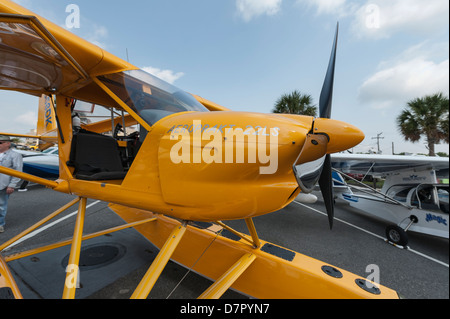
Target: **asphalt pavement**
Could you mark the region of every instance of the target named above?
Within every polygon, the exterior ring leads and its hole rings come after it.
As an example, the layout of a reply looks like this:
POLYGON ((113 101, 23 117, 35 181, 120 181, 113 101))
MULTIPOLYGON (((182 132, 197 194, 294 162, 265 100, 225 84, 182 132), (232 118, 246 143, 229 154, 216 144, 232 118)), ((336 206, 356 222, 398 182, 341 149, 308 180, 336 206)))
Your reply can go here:
MULTIPOLYGON (((254 222, 260 238, 312 257, 367 278, 379 280, 380 284, 395 290, 405 299, 449 299, 449 240, 409 232, 409 249, 401 249, 386 243, 384 236, 386 223, 364 215, 341 201, 336 201, 334 228, 330 230, 321 197, 318 193, 319 201, 314 204, 302 204, 296 201, 278 212, 255 218, 254 222)), ((158 252, 156 248, 132 228, 86 241, 83 245, 83 253, 92 257, 82 260, 80 288, 77 292, 77 299, 128 299, 158 252)), ((65 276, 65 265, 70 247, 66 246, 58 249, 10 262, 9 265, 25 298, 32 299, 56 299, 61 297, 65 276)), ((8 240, 73 199, 70 195, 60 194, 36 185, 29 187, 27 192, 16 192, 11 196, 5 233, 0 234, 0 244, 8 240)), ((156 299, 196 299, 212 282, 170 261, 149 297, 156 299)), ((36 231, 26 240, 15 245, 2 254, 6 255, 70 238, 74 229, 76 205, 43 226, 47 229, 36 231)), ((85 233, 91 233, 123 224, 122 220, 107 207, 107 203, 89 200, 85 225, 85 233)), ((244 221, 226 222, 237 230, 248 233, 244 221)), ((230 290, 223 297, 229 299, 248 298, 230 290)))

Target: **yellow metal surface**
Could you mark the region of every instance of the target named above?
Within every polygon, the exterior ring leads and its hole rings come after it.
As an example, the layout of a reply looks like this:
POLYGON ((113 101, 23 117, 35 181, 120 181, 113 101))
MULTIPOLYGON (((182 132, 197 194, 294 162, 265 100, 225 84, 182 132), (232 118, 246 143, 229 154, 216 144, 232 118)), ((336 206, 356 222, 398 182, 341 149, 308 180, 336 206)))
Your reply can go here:
POLYGON ((252 263, 256 258, 256 256, 250 253, 245 255, 236 263, 211 286, 197 299, 219 299, 243 273, 252 263))
POLYGON ((337 153, 351 148, 359 144, 364 140, 365 136, 362 131, 358 128, 350 124, 343 122, 335 120, 329 119, 319 118, 315 120, 314 127, 314 133, 326 133, 330 140, 327 146, 327 154, 337 153))
POLYGON ((257 233, 253 220, 250 218, 246 218, 245 221, 249 231, 252 238, 253 242, 255 248, 260 248, 261 244, 261 243, 257 234, 257 233))
MULTIPOLYGON (((176 114, 163 119, 154 125, 146 138, 124 180, 120 185, 102 182, 73 180, 69 174, 65 178, 69 179, 71 193, 77 195, 125 205, 137 208, 157 211, 184 220, 200 220, 207 221, 224 220, 253 217, 275 211, 287 205, 296 196, 292 196, 298 187, 292 168, 304 141, 304 137, 312 122, 312 117, 299 117, 303 122, 277 116, 273 118, 257 114, 236 112, 217 112, 215 113, 188 113, 176 114), (176 125, 192 123, 196 118, 213 127, 222 123, 236 123, 236 127, 245 128, 250 122, 254 126, 271 123, 280 127, 279 145, 268 144, 277 155, 278 170, 273 174, 261 175, 259 163, 184 163, 178 166, 170 158, 170 150, 177 141, 171 140, 171 128, 176 125)), ((64 154, 70 154, 70 142, 60 146, 64 154)), ((68 160, 67 156, 60 155, 62 168, 68 160)), ((70 123, 67 123, 69 130, 64 127, 66 138, 71 135, 70 123)), ((239 139, 238 144, 245 142, 239 139)), ((226 148, 229 142, 224 142, 226 148)))
POLYGON ((66 277, 66 281, 64 285, 64 289, 62 299, 74 299, 76 294, 77 284, 79 273, 79 263, 81 247, 85 216, 87 198, 81 198, 78 211, 74 232, 70 254, 66 271, 67 273, 66 277))
POLYGON ((38 110, 38 118, 36 130, 37 135, 41 136, 50 132, 56 132, 57 128, 57 124, 55 116, 55 111, 53 107, 54 103, 53 101, 53 97, 51 96, 42 95, 39 99, 38 110))
POLYGON ((192 94, 197 101, 198 101, 211 111, 230 111, 230 109, 208 100, 204 98, 194 94, 192 94))
MULTIPOLYGON (((215 281, 223 275, 231 266, 245 254, 254 254, 256 259, 231 287, 247 295, 262 299, 341 299, 345 298, 354 299, 399 299, 395 291, 383 286, 379 286, 380 292, 377 296, 362 289, 355 284, 356 279, 363 278, 334 266, 343 274, 343 278, 338 279, 329 276, 322 271, 322 266, 329 266, 329 264, 293 251, 294 255, 293 259, 289 261, 257 249, 244 240, 235 241, 222 236, 217 236, 217 225, 210 228, 215 230, 205 229, 200 229, 196 227, 188 226, 183 239, 174 253, 172 259, 200 274, 215 281)), ((156 215, 146 211, 133 209, 117 205, 109 205, 121 218, 129 222, 144 218, 157 217, 157 222, 135 228, 155 245, 161 248, 164 244, 164 240, 180 222, 162 215, 156 215)), ((269 243, 261 239, 262 247, 269 243)))
POLYGON ((15 299, 23 299, 23 298, 19 289, 4 259, 0 253, 0 288, 10 288, 13 293, 15 299))
POLYGON ((72 118, 72 112, 70 107, 71 99, 63 95, 57 95, 56 97, 57 115, 59 119, 59 123, 60 129, 62 136, 58 133, 58 143, 60 162, 59 171, 60 175, 60 179, 68 181, 73 178, 72 174, 70 170, 67 165, 70 158, 73 135, 72 118), (63 142, 63 138, 64 136, 64 144, 63 142))
MULTIPOLYGON (((184 220, 199 220, 208 221, 247 218, 278 210, 288 204, 290 197, 298 186, 292 171, 292 165, 295 161, 303 144, 306 133, 311 129, 312 117, 300 117, 298 122, 283 117, 241 112, 211 112, 209 113, 182 113, 162 119, 155 124, 143 144, 122 184, 123 188, 133 190, 141 199, 137 202, 141 202, 150 196, 159 197, 161 202, 166 203, 165 207, 154 207, 150 209, 184 220), (192 126, 195 121, 199 121, 204 125, 213 128, 231 124, 244 131, 251 127, 264 127, 268 133, 271 129, 280 128, 277 143, 271 143, 267 135, 265 144, 271 152, 278 154, 274 158, 277 169, 275 174, 260 175, 260 168, 269 165, 258 161, 239 163, 235 160, 230 163, 226 161, 209 163, 203 162, 195 163, 192 157, 198 141, 203 151, 209 142, 208 140, 199 140, 191 134, 192 143, 189 147, 192 161, 178 164, 171 159, 171 152, 179 140, 172 139, 174 127, 192 126), (148 165, 154 163, 159 165, 148 165)), ((247 143, 247 136, 226 140, 220 143, 222 150, 239 145, 245 155, 254 150, 255 144, 247 143)), ((237 146, 232 152, 236 153, 237 146)))
MULTIPOLYGON (((101 121, 87 124, 82 124, 81 127, 86 130, 93 132, 99 133, 103 133, 111 131, 112 122, 111 119, 101 121)), ((133 117, 128 114, 124 116, 124 118, 125 126, 129 126, 134 125, 139 123, 133 118, 133 117)), ((114 127, 118 124, 122 124, 122 119, 121 117, 117 117, 115 118, 114 119, 114 127)))
POLYGON ((131 297, 131 299, 144 299, 148 297, 148 295, 156 282, 173 253, 179 244, 186 230, 186 223, 176 226, 163 246, 147 272, 141 281, 131 297))
POLYGON ((8 136, 13 137, 25 138, 36 139, 40 139, 40 136, 36 135, 32 135, 18 134, 14 133, 0 132, 0 135, 8 136))
POLYGON ((216 221, 215 223, 235 235, 246 241, 252 245, 255 246, 255 245, 252 239, 237 231, 220 221, 216 221))

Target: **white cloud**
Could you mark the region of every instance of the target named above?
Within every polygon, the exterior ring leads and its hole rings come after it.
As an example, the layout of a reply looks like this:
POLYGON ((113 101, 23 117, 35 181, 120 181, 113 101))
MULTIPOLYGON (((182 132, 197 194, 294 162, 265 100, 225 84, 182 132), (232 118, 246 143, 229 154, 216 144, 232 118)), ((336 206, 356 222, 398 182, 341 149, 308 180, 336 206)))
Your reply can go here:
POLYGON ((316 7, 316 11, 317 15, 324 14, 336 14, 339 16, 344 16, 350 13, 351 4, 347 3, 346 0, 297 0, 296 3, 301 5, 305 5, 311 8, 316 7))
POLYGON ((250 21, 253 17, 257 17, 262 15, 266 15, 271 16, 276 14, 280 11, 282 0, 236 0, 236 6, 239 14, 246 22, 250 21))
POLYGON ((172 84, 177 80, 183 76, 184 76, 184 72, 179 72, 175 73, 174 71, 170 70, 163 70, 158 68, 152 67, 144 67, 143 70, 167 82, 172 84))
POLYGON ((448 20, 449 2, 440 0, 398 0, 394 1, 390 0, 369 0, 367 3, 355 11, 352 26, 352 31, 359 37, 388 38, 397 33, 427 34, 448 28, 448 20))
POLYGON ((434 58, 434 49, 440 47, 448 52, 448 48, 446 44, 430 46, 429 51, 425 48, 426 42, 409 48, 397 57, 389 61, 383 61, 379 66, 379 70, 365 81, 359 89, 358 99, 363 103, 367 104, 376 109, 385 109, 395 107, 404 107, 408 101, 421 96, 442 92, 448 96, 449 92, 449 58, 444 58, 438 59, 434 58))
POLYGON ((108 31, 106 27, 97 25, 95 24, 89 24, 91 23, 87 21, 84 23, 88 23, 88 27, 87 28, 85 27, 83 31, 88 30, 90 31, 85 35, 86 40, 106 50, 107 46, 107 45, 104 41, 108 36, 108 31))
POLYGON ((14 122, 19 124, 23 126, 27 125, 25 126, 35 127, 37 122, 37 116, 36 112, 30 111, 31 112, 27 112, 18 116, 14 119, 14 122))
POLYGON ((351 24, 351 30, 359 38, 367 37, 379 39, 384 38, 388 38, 397 33, 427 34, 440 31, 448 28, 449 20, 449 2, 444 0, 398 0, 394 1, 390 0, 366 0, 366 4, 361 4, 362 1, 350 0, 296 0, 296 3, 302 5, 315 9, 317 15, 327 14, 336 16, 338 18, 349 17, 352 19, 351 24))

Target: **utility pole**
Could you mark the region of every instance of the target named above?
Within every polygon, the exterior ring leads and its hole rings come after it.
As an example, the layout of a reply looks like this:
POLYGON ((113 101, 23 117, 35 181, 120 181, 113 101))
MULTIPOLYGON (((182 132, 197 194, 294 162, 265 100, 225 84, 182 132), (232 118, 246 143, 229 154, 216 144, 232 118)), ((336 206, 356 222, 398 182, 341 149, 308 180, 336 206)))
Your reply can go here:
POLYGON ((378 152, 376 153, 381 154, 380 145, 379 141, 381 140, 379 139, 383 139, 385 138, 380 136, 384 133, 382 132, 378 134, 377 133, 377 137, 372 137, 372 139, 377 139, 377 144, 378 152))

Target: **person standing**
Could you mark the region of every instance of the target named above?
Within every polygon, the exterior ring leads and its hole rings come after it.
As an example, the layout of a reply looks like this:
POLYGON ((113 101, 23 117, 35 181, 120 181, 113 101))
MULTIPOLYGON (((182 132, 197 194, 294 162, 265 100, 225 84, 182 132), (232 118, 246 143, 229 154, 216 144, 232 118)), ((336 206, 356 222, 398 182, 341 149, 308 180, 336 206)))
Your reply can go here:
MULTIPOLYGON (((5 224, 5 219, 7 211, 8 200, 10 195, 14 192, 16 187, 20 180, 19 178, 12 177, 4 174, 0 174, 0 233, 4 232, 5 224)), ((0 136, 0 166, 10 168, 18 171, 22 171, 23 167, 23 161, 22 157, 19 153, 15 152, 11 149, 11 140, 9 136, 0 136)))

